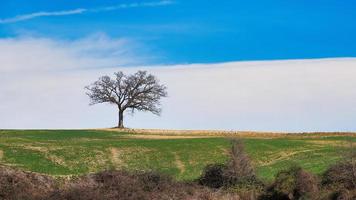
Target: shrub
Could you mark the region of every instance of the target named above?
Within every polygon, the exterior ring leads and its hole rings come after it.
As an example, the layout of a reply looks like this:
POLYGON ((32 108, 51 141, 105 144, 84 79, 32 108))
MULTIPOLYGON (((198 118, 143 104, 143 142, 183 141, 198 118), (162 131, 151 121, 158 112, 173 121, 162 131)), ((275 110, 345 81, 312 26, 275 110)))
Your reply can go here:
POLYGON ((48 194, 52 192, 55 186, 55 182, 50 178, 39 174, 27 172, 22 171, 4 167, 0 167, 0 199, 5 200, 28 200, 41 199, 45 199, 48 194))
POLYGON ((199 183, 202 185, 207 186, 211 188, 219 188, 224 186, 225 184, 226 186, 226 177, 225 179, 224 173, 226 169, 226 165, 220 164, 210 164, 212 165, 207 165, 203 171, 202 175, 199 180, 199 183))
POLYGON ((330 199, 337 200, 347 200, 356 199, 356 153, 355 148, 352 141, 350 141, 350 146, 349 151, 344 154, 344 158, 342 161, 331 166, 326 170, 322 177, 322 182, 324 191, 329 194, 330 199))
POLYGON ((248 179, 246 180, 254 179, 256 176, 255 171, 252 165, 249 157, 245 152, 243 143, 239 140, 233 140, 232 142, 232 146, 230 154, 230 158, 227 169, 226 173, 231 177, 233 177, 237 179, 248 179))
POLYGON ((352 151, 352 153, 342 161, 336 164, 329 167, 325 172, 322 177, 323 181, 322 180, 323 185, 329 192, 332 191, 331 199, 336 200, 351 200, 356 199, 356 168, 355 155, 352 151))
POLYGON ((131 173, 124 171, 105 171, 95 174, 82 177, 71 183, 66 185, 66 187, 55 192, 50 199, 57 200, 63 199, 70 200, 94 200, 98 199, 103 200, 114 200, 118 199, 129 200, 161 200, 196 199, 214 199, 217 194, 212 191, 206 190, 206 189, 193 184, 176 182, 168 176, 156 173, 148 172, 141 172, 131 173), (207 196, 202 194, 210 194, 207 196))
POLYGON ((346 161, 339 163, 329 167, 323 175, 323 184, 326 185, 335 185, 340 187, 343 188, 351 190, 355 189, 356 191, 356 162, 351 162, 346 161))
POLYGON ((342 190, 339 190, 335 192, 334 193, 331 198, 333 200, 352 200, 356 199, 356 192, 355 190, 351 191, 344 189, 340 189, 342 190))
POLYGON ((271 196, 274 196, 275 199, 305 199, 303 198, 310 199, 314 199, 318 196, 319 190, 319 186, 317 178, 313 175, 305 171, 299 167, 294 166, 289 169, 282 171, 278 173, 272 186, 269 191, 273 193, 271 196))
POLYGON ((200 194, 196 196, 193 198, 188 200, 251 200, 253 199, 245 198, 241 198, 238 194, 224 191, 220 190, 216 191, 206 190, 206 191, 199 193, 200 194))
POLYGON ((245 188, 252 188, 249 186, 254 185, 260 186, 263 184, 257 178, 253 167, 251 163, 250 159, 245 152, 243 144, 238 140, 232 140, 232 144, 229 161, 225 164, 217 164, 209 165, 204 169, 200 178, 199 179, 199 184, 213 188, 219 188, 223 187, 227 188, 232 187, 239 185, 245 185, 244 189, 245 188))

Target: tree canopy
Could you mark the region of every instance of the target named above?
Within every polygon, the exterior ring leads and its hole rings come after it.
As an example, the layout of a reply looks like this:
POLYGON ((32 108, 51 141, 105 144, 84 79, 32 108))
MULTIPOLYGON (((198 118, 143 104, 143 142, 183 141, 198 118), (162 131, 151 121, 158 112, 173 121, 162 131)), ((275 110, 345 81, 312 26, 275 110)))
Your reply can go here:
POLYGON ((123 129, 123 115, 124 111, 129 110, 133 113, 137 110, 140 111, 147 111, 157 115, 161 114, 160 99, 167 96, 167 89, 165 85, 159 83, 158 79, 154 75, 146 73, 148 71, 137 71, 135 74, 127 75, 120 71, 115 73, 114 72, 115 77, 103 76, 90 85, 85 87, 90 100, 90 105, 105 103, 113 104, 117 106, 119 113, 119 118, 118 127, 123 129))

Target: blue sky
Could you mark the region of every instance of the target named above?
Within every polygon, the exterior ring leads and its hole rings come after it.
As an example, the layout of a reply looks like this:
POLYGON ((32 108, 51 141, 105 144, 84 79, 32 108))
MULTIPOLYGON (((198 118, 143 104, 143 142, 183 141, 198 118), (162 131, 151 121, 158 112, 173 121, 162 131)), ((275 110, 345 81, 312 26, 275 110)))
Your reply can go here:
MULTIPOLYGON (((0 37, 15 37, 21 35, 28 35, 66 40, 73 40, 100 32, 115 38, 128 38, 140 44, 147 51, 152 52, 154 59, 148 60, 146 64, 207 63, 246 60, 266 60, 335 57, 351 57, 356 56, 356 22, 356 3, 352 0, 302 0, 294 1, 288 0, 252 1, 224 1, 178 0, 176 1, 167 1, 163 4, 158 6, 143 6, 77 14, 57 16, 44 16, 16 22, 0 24, 0 37)), ((31 13, 67 11, 82 9, 94 10, 111 6, 128 5, 135 3, 153 3, 164 2, 157 0, 138 1, 98 0, 89 1, 79 0, 55 0, 51 1, 43 0, 24 1, 20 0, 2 0, 0 8, 0 19, 4 20, 31 13)))

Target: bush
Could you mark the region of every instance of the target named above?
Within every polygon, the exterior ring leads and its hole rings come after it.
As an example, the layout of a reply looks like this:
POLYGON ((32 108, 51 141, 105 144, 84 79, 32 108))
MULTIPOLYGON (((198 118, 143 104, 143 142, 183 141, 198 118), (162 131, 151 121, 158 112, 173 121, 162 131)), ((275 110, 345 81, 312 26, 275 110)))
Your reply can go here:
POLYGON ((294 166, 289 169, 284 171, 279 172, 276 177, 274 182, 269 190, 273 194, 269 195, 272 196, 276 199, 291 199, 289 200, 298 199, 315 199, 318 197, 319 189, 319 183, 317 178, 313 175, 305 171, 299 167, 294 166))
POLYGON ((344 160, 336 164, 329 167, 325 172, 322 177, 323 181, 322 180, 323 186, 328 191, 332 193, 330 199, 337 200, 351 200, 356 199, 356 155, 352 148, 352 150, 349 155, 345 156, 344 160))
POLYGON ((170 177, 156 173, 149 172, 145 173, 135 172, 137 173, 129 173, 125 171, 105 171, 80 178, 66 187, 56 192, 52 199, 83 200, 89 200, 100 199, 104 200, 119 199, 131 200, 140 199, 183 199, 195 192, 183 184, 174 182, 170 177))
POLYGON ((204 169, 200 178, 199 179, 199 184, 213 188, 219 188, 223 187, 227 188, 236 186, 240 185, 247 186, 243 188, 251 188, 250 185, 256 185, 259 187, 263 184, 257 178, 253 167, 251 163, 250 159, 245 152, 243 144, 238 140, 232 140, 232 147, 230 153, 230 158, 227 164, 215 164, 209 165, 204 169))
POLYGON ((34 173, 27 172, 16 170, 10 168, 0 167, 0 199, 5 200, 23 200, 46 199, 46 196, 50 194, 54 189, 55 183, 52 179, 42 175, 34 173))
POLYGON ((356 190, 356 162, 349 162, 345 161, 334 165, 327 169, 325 173, 323 175, 323 184, 326 185, 335 185, 341 188, 344 188, 350 190, 356 190))
POLYGON ((220 188, 226 185, 226 179, 224 175, 224 173, 227 167, 225 166, 227 165, 219 164, 213 164, 206 166, 205 169, 204 168, 202 175, 199 180, 199 183, 202 185, 207 186, 211 188, 220 188))
POLYGON ((185 200, 183 199, 192 200, 197 199, 208 200, 240 200, 239 195, 223 191, 216 191, 191 183, 176 182, 171 177, 157 173, 147 172, 138 172, 132 173, 124 171, 106 171, 81 177, 63 182, 60 188, 52 178, 46 176, 3 167, 0 167, 0 199, 3 200, 91 200, 158 200, 185 200))
POLYGON ((352 200, 356 199, 356 192, 355 190, 351 191, 345 189, 341 189, 341 190, 334 192, 331 198, 333 200, 352 200))
POLYGON ((233 140, 232 142, 232 146, 230 154, 230 158, 227 169, 226 173, 230 176, 228 177, 233 177, 237 179, 244 179, 248 180, 255 179, 256 177, 255 171, 252 165, 249 157, 245 152, 243 143, 239 140, 233 140))

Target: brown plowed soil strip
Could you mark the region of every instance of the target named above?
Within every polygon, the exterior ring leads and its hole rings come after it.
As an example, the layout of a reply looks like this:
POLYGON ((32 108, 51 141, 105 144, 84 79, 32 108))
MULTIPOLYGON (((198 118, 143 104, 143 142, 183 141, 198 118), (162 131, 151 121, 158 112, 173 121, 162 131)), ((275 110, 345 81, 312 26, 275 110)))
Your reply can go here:
POLYGON ((321 132, 299 133, 277 132, 267 132, 245 131, 234 131, 212 130, 177 130, 155 129, 126 129, 108 128, 106 129, 94 129, 97 130, 112 131, 132 133, 134 135, 152 135, 175 136, 203 136, 226 137, 248 137, 267 138, 290 137, 294 137, 298 138, 302 137, 313 138, 313 137, 318 138, 321 136, 347 136, 356 137, 356 132, 321 132))
POLYGON ((175 163, 178 168, 179 169, 181 174, 183 174, 185 171, 185 166, 183 162, 181 160, 178 154, 175 153, 174 155, 175 157, 175 163))
POLYGON ((115 166, 121 166, 123 162, 122 161, 119 157, 120 157, 120 152, 118 148, 110 148, 111 155, 112 161, 115 166))
POLYGON ((140 139, 182 139, 199 138, 204 138, 215 137, 213 136, 194 136, 186 135, 188 136, 180 135, 148 135, 144 134, 140 135, 133 134, 131 135, 124 136, 124 137, 140 139))

